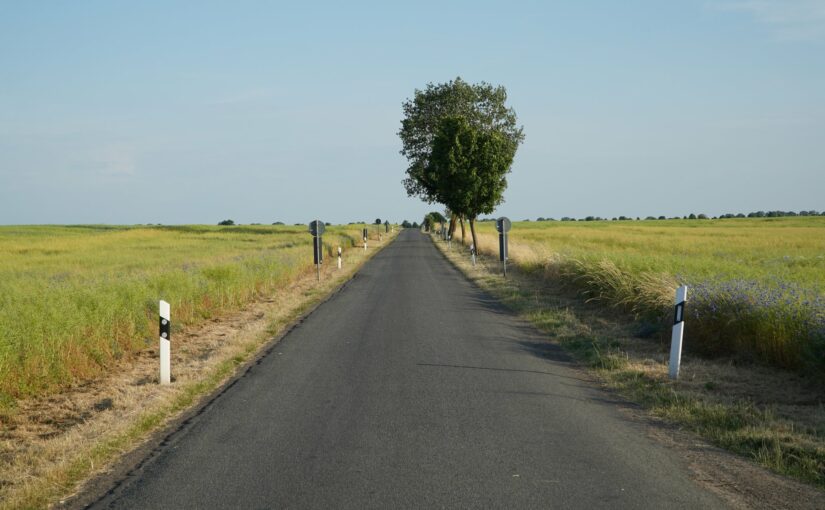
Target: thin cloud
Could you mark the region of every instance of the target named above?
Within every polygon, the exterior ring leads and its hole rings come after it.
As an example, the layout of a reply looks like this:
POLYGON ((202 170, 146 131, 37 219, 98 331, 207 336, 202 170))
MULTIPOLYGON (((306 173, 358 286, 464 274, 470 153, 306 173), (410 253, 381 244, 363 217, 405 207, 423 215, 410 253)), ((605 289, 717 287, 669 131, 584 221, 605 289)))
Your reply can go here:
POLYGON ((734 1, 724 1, 713 4, 715 8, 722 10, 748 13, 757 21, 767 26, 775 38, 786 41, 796 41, 821 42, 825 41, 825 0, 738 0, 734 1))

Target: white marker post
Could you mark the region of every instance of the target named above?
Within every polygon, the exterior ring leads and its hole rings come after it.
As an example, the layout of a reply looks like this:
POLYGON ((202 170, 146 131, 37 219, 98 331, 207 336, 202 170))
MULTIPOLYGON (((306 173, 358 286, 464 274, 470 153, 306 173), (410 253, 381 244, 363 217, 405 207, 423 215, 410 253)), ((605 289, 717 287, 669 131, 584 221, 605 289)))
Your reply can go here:
POLYGON ((470 246, 470 250, 472 259, 472 263, 474 267, 476 264, 476 253, 474 244, 472 244, 470 246))
POLYGON ((669 367, 669 377, 673 380, 677 380, 679 374, 682 348, 684 329, 684 309, 687 296, 687 286, 682 286, 677 289, 676 296, 676 302, 674 316, 674 323, 672 333, 671 349, 669 367))
POLYGON ((341 269, 342 267, 342 249, 339 245, 337 251, 338 256, 337 261, 338 269, 341 269))
POLYGON ((451 251, 451 235, 448 234, 447 236, 448 246, 448 251, 451 251))
POLYGON ((369 229, 365 228, 363 229, 364 249, 365 253, 367 250, 368 230, 369 229))
POLYGON ((170 344, 171 335, 170 304, 162 299, 159 304, 159 314, 160 318, 159 323, 159 334, 160 374, 160 384, 168 386, 171 382, 171 342, 170 344))

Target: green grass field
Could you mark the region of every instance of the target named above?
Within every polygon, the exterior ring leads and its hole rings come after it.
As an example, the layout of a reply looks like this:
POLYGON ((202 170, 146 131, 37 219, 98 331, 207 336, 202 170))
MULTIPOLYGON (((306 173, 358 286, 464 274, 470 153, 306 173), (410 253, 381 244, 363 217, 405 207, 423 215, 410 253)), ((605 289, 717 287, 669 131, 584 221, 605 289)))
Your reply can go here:
MULTIPOLYGON (((199 226, 145 227, 74 226, 0 226, 0 408, 11 405, 17 397, 48 393, 104 373, 117 360, 156 343, 158 302, 161 298, 172 304, 173 331, 237 308, 257 295, 265 294, 305 272, 313 271, 311 238, 305 226, 244 226, 222 227, 199 226)), ((362 224, 344 227, 328 227, 324 237, 326 263, 334 263, 333 252, 339 244, 345 250, 360 242, 362 224)))
MULTIPOLYGON (((671 319, 675 286, 689 284, 685 346, 705 353, 744 356, 791 369, 821 371, 825 364, 825 217, 786 218, 567 222, 519 222, 514 224, 509 238, 512 262, 543 277, 571 285, 592 299, 629 310, 664 335, 671 319)), ((493 222, 479 223, 479 250, 497 254, 498 246, 493 222)))

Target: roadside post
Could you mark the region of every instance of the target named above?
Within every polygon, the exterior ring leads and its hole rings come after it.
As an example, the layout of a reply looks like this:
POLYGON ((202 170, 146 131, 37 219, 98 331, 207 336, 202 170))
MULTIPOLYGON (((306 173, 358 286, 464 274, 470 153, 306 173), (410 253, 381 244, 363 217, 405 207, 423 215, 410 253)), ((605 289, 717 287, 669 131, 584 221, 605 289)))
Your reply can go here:
POLYGON ((448 251, 451 251, 451 236, 449 233, 447 236, 448 247, 448 251))
POLYGON ((385 228, 385 233, 390 233, 390 225, 388 221, 389 220, 385 220, 384 226, 385 228))
POLYGON ((323 257, 322 249, 323 251, 322 236, 325 230, 325 223, 319 220, 315 220, 309 223, 309 231, 313 237, 313 256, 317 269, 317 278, 319 282, 321 278, 321 274, 320 270, 323 257))
POLYGON ((670 379, 674 380, 678 379, 680 367, 684 328, 684 310, 687 297, 687 286, 682 285, 676 291, 674 318, 674 324, 672 330, 671 348, 669 366, 669 375, 670 379))
POLYGON ((499 233, 499 244, 500 260, 502 263, 503 271, 503 275, 506 279, 507 262, 508 256, 508 233, 511 229, 511 221, 506 217, 501 217, 496 220, 496 229, 499 233))
POLYGON ((160 368, 159 381, 161 385, 169 385, 171 382, 171 331, 170 304, 164 300, 160 300, 159 305, 159 346, 160 368))
POLYGON ((342 269, 342 250, 341 246, 338 246, 337 251, 337 263, 338 269, 342 269))
POLYGON ((364 250, 367 251, 367 245, 368 233, 368 229, 365 227, 363 230, 364 250))
POLYGON ((475 245, 471 243, 470 248, 471 255, 473 267, 474 266, 476 265, 476 254, 475 245))

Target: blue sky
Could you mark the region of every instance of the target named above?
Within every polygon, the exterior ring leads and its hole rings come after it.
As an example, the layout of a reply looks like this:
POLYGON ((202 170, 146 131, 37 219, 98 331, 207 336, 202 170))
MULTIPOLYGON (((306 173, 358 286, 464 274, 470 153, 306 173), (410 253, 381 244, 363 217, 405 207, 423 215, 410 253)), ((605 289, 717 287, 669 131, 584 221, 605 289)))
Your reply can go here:
POLYGON ((242 223, 305 222, 317 216, 336 223, 380 218, 417 220, 437 207, 406 196, 401 184, 406 166, 397 136, 403 101, 428 83, 456 78, 505 85, 527 137, 515 160, 505 200, 496 212, 513 218, 709 214, 763 210, 825 209, 825 0, 716 0, 669 2, 653 1, 487 2, 131 2, 0 2, 0 224, 55 223, 215 223, 228 217, 242 223))

